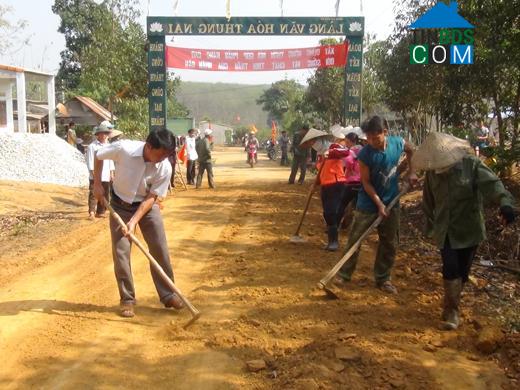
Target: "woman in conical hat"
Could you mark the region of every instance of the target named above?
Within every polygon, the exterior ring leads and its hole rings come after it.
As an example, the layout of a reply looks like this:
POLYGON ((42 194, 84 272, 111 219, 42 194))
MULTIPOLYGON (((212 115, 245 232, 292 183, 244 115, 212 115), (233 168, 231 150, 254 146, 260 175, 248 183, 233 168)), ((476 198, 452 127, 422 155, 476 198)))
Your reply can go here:
POLYGON ((512 195, 506 190, 498 177, 473 154, 468 142, 448 134, 431 132, 420 146, 413 157, 414 166, 418 169, 426 171, 423 192, 423 207, 426 217, 426 234, 433 238, 440 251, 443 264, 442 268, 444 291, 444 298, 441 328, 447 330, 455 330, 459 325, 459 303, 463 287, 468 280, 470 269, 479 244, 485 239, 485 230, 483 214, 483 200, 492 200, 500 204, 499 214, 504 224, 511 223, 515 217, 512 195))
POLYGON ((327 225, 328 242, 324 249, 331 251, 335 251, 339 249, 338 234, 338 228, 344 212, 342 205, 347 179, 345 175, 345 167, 342 159, 348 156, 349 151, 345 146, 345 136, 342 131, 343 127, 336 125, 329 130, 334 138, 333 143, 329 145, 320 155, 317 167, 323 166, 319 171, 319 181, 321 188, 321 196, 323 211, 323 216, 327 225))

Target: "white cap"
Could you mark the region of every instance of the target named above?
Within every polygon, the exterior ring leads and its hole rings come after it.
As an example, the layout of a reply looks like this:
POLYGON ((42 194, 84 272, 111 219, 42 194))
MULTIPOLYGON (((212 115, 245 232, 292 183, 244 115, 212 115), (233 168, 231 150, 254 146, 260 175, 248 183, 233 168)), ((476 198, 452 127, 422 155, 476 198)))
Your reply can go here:
POLYGON ((110 132, 114 127, 108 120, 104 120, 106 121, 101 122, 98 128, 98 132, 110 132))
POLYGON ((330 129, 331 134, 336 138, 339 139, 343 139, 345 138, 344 129, 341 125, 337 124, 334 124, 330 129))
POLYGON ((354 127, 353 130, 358 136, 359 139, 363 140, 367 140, 366 134, 364 133, 360 127, 354 127))
POLYGON ((209 129, 205 129, 204 131, 204 134, 207 136, 212 134, 213 132, 213 130, 208 128, 209 129))
POLYGON ((354 132, 353 126, 349 125, 344 128, 343 129, 342 131, 345 136, 352 132, 354 132))

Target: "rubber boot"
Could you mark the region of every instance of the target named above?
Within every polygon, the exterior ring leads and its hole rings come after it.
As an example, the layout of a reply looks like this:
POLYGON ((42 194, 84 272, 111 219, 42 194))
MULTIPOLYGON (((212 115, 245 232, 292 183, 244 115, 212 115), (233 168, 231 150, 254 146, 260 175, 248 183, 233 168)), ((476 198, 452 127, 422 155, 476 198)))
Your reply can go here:
POLYGON ((461 277, 453 280, 443 280, 444 284, 444 300, 442 317, 443 321, 441 325, 441 329, 446 330, 456 330, 460 324, 459 311, 460 296, 462 291, 462 282, 461 277))
POLYGON ((337 251, 339 247, 338 238, 338 229, 336 225, 332 225, 328 226, 328 244, 325 249, 331 251, 337 251))

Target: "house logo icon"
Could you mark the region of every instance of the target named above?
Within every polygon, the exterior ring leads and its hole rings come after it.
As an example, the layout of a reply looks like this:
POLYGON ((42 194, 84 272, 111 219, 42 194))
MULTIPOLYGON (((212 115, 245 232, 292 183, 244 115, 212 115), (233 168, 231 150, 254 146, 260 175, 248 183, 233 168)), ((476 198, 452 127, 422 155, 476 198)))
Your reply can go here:
POLYGON ((438 3, 409 26, 410 29, 436 29, 453 28, 472 29, 475 27, 461 16, 458 13, 458 5, 456 1, 451 1, 449 5, 439 2, 438 3))
POLYGON ((474 60, 474 26, 458 13, 458 5, 456 1, 450 1, 449 5, 440 1, 410 25, 407 27, 413 32, 414 40, 414 44, 410 46, 410 64, 429 64, 430 62, 436 64, 472 64, 474 60), (436 38, 432 39, 432 34, 436 38))

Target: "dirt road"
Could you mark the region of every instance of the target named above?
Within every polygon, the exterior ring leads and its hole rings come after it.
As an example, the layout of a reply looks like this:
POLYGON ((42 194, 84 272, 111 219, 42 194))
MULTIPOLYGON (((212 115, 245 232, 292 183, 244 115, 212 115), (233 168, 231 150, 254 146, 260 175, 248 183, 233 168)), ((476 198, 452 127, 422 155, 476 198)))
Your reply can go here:
POLYGON ((245 162, 245 154, 237 148, 217 151, 215 171, 217 189, 179 190, 165 200, 163 213, 178 285, 204 314, 188 331, 181 327, 190 318, 187 311, 176 313, 162 308, 153 289, 146 259, 134 248, 132 262, 138 301, 134 319, 117 317, 118 296, 113 273, 107 220, 86 221, 85 190, 25 183, 0 182, 0 216, 9 222, 0 233, 0 385, 1 389, 37 388, 51 389, 106 388, 240 389, 245 388, 359 389, 392 388, 427 389, 488 389, 513 387, 494 359, 478 354, 473 346, 477 331, 468 323, 457 333, 440 333, 436 328, 440 295, 440 275, 418 267, 405 253, 400 253, 394 279, 401 294, 390 297, 373 288, 371 276, 373 238, 363 246, 361 264, 351 288, 341 300, 329 301, 313 289, 319 279, 334 265, 341 255, 321 251, 325 234, 316 197, 303 230, 307 242, 297 245, 289 243, 309 186, 287 186, 288 170, 261 156, 259 164, 251 170, 245 162), (255 373, 246 370, 246 361, 263 358, 268 367, 255 373))

